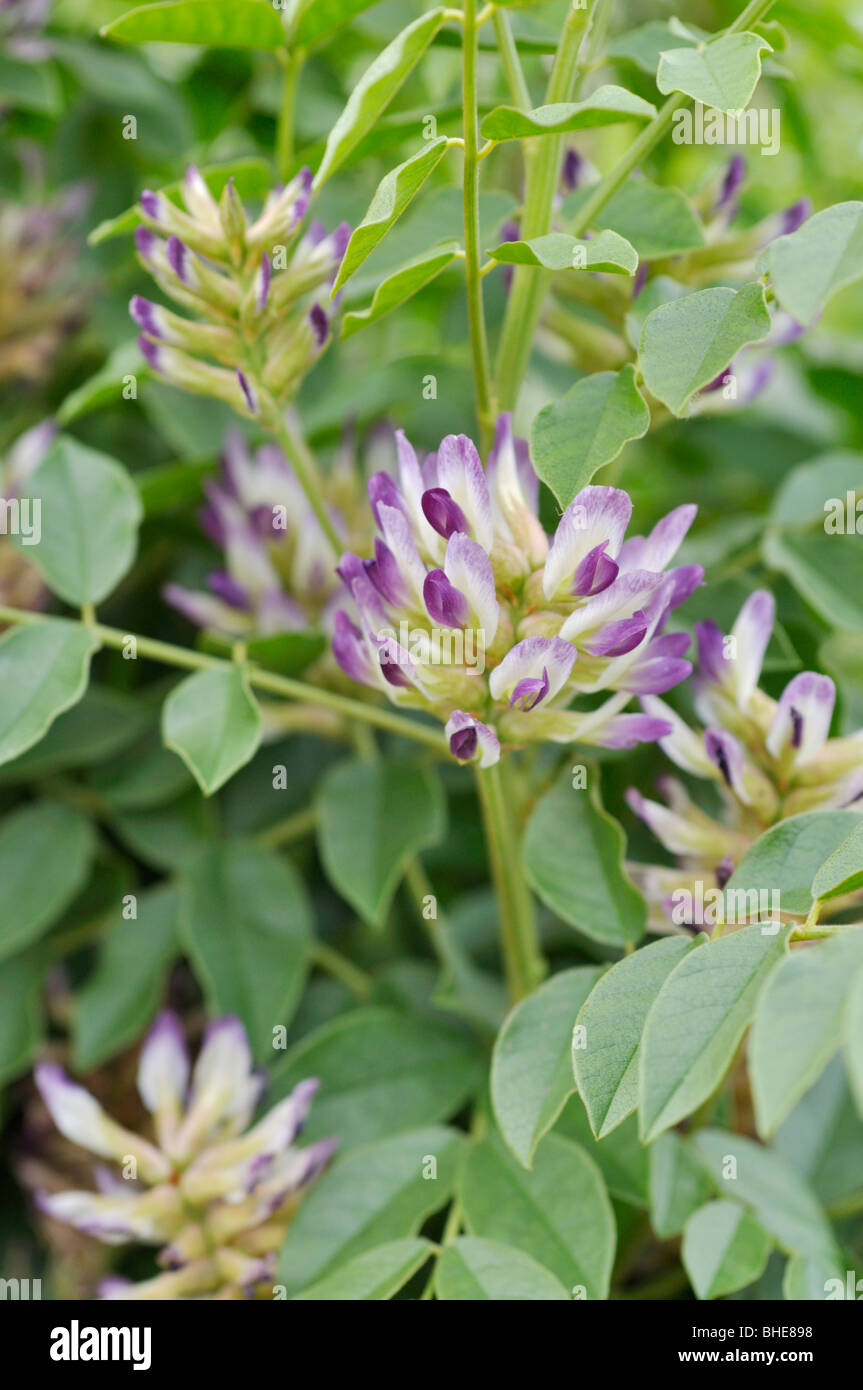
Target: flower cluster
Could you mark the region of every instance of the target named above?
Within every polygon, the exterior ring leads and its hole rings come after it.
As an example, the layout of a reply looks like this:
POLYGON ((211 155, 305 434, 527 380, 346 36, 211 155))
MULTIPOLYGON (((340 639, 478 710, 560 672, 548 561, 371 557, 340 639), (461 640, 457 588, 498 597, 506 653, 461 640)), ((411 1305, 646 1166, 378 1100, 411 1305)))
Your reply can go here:
POLYGON ((42 1211, 112 1245, 132 1241, 160 1247, 159 1262, 166 1271, 137 1284, 113 1276, 102 1285, 102 1297, 121 1299, 235 1298, 271 1296, 275 1259, 302 1189, 323 1169, 335 1148, 335 1140, 320 1141, 300 1150, 294 1146, 319 1083, 305 1080, 252 1127, 247 1128, 262 1095, 263 1077, 253 1069, 247 1037, 240 1021, 230 1016, 210 1023, 192 1073, 178 1016, 167 1011, 158 1018, 142 1047, 138 1073, 138 1093, 154 1120, 155 1143, 112 1121, 88 1091, 71 1081, 57 1064, 45 1063, 36 1068, 36 1083, 57 1127, 67 1139, 120 1166, 122 1177, 102 1167, 95 1174, 99 1190, 44 1193, 38 1200, 42 1211))
MULTIPOLYGON (((173 583, 166 586, 163 595, 193 623, 232 640, 310 628, 328 630, 332 627, 334 596, 339 582, 335 570, 337 557, 287 460, 276 444, 265 444, 252 453, 245 438, 235 431, 225 440, 220 479, 206 483, 207 503, 200 516, 204 531, 224 555, 224 565, 207 575, 208 592, 189 590, 173 583)), ((347 534, 343 518, 359 510, 351 505, 355 475, 352 470, 337 467, 327 480, 331 494, 343 504, 329 508, 334 527, 345 538, 347 534)))
POLYGON ((655 694, 641 697, 645 715, 667 721, 671 731, 658 740, 664 752, 682 771, 717 784, 724 808, 721 818, 712 817, 692 800, 683 784, 674 777, 663 777, 659 786, 667 804, 645 798, 633 788, 626 795, 632 809, 646 823, 668 851, 678 857, 679 870, 635 863, 629 867, 648 897, 657 925, 668 919, 671 895, 700 881, 722 888, 747 848, 770 825, 801 812, 850 806, 863 797, 863 729, 848 737, 828 739, 835 698, 834 682, 828 677, 808 670, 793 677, 776 702, 757 685, 774 621, 774 599, 762 589, 748 598, 727 636, 711 620, 695 624, 697 640, 696 709, 706 728, 694 730, 655 694))
POLYGON ((484 470, 471 440, 449 435, 421 466, 405 435, 398 433, 398 480, 383 471, 370 478, 369 497, 379 532, 371 559, 346 552, 338 568, 354 608, 337 612, 334 654, 345 672, 357 681, 384 691, 394 703, 429 709, 443 721, 453 756, 487 765, 498 760, 501 745, 544 740, 627 748, 671 732, 667 719, 647 713, 622 713, 633 694, 665 692, 689 674, 687 635, 662 633, 669 614, 702 582, 703 570, 697 564, 665 570, 691 523, 696 508, 682 505, 662 519, 648 537, 624 538, 633 507, 627 493, 613 487, 587 486, 567 506, 551 539, 537 517, 538 486, 525 441, 514 439, 508 414, 497 421, 495 444, 484 470), (593 697, 590 709, 568 708, 576 695, 593 697))
POLYGON ((350 229, 344 224, 329 235, 319 222, 302 231, 311 185, 311 173, 304 168, 289 184, 270 192, 258 217, 251 221, 230 179, 217 202, 197 168, 189 166, 182 188, 183 209, 163 193, 144 191, 139 204, 143 224, 135 231, 138 255, 163 292, 188 313, 188 318, 136 295, 129 310, 142 331, 139 341, 144 357, 156 371, 177 387, 225 401, 241 414, 269 425, 325 348, 329 335, 328 315, 318 292, 332 281, 347 244, 350 229))
POLYGON ((0 385, 11 382, 42 380, 63 340, 79 326, 82 314, 81 288, 71 283, 70 270, 79 246, 69 229, 84 209, 88 193, 82 185, 74 185, 48 201, 11 202, 0 199, 0 385))

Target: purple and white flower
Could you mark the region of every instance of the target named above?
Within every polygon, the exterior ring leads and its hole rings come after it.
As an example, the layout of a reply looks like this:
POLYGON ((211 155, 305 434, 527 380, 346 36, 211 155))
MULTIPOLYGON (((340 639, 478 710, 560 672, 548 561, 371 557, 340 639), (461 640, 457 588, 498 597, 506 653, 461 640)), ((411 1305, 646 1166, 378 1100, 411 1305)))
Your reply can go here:
POLYGON ((381 690, 395 703, 429 708, 445 723, 452 753, 461 760, 496 761, 501 745, 549 739, 625 748, 669 733, 671 726, 661 717, 623 711, 633 695, 667 691, 690 673, 685 636, 662 632, 668 617, 703 579, 698 565, 667 569, 694 516, 694 507, 680 506, 644 537, 624 538, 633 507, 627 493, 612 487, 585 486, 565 511, 552 538, 547 536, 538 518, 538 486, 525 441, 514 439, 508 414, 497 421, 494 446, 485 470, 471 439, 451 435, 421 464, 404 435, 397 435, 398 477, 383 472, 370 479, 369 498, 379 532, 371 558, 347 552, 338 569, 352 604, 337 615, 333 654, 350 678, 381 690), (589 711, 571 707, 576 696, 603 693, 605 702, 589 711))
POLYGON ((774 622, 775 602, 768 590, 758 590, 749 596, 727 635, 710 619, 695 624, 698 652, 694 703, 705 728, 694 728, 655 693, 643 693, 641 702, 645 715, 666 721, 669 731, 658 740, 664 753, 688 775, 714 783, 723 809, 715 817, 698 807, 675 778, 661 779, 668 806, 645 798, 633 788, 628 794, 629 805, 669 852, 678 857, 679 871, 644 865, 632 866, 636 877, 650 899, 657 927, 663 924, 666 904, 675 886, 691 876, 712 883, 717 875, 726 879, 752 842, 768 827, 802 811, 842 808, 863 810, 863 730, 844 738, 828 738, 835 700, 834 682, 827 676, 806 670, 792 677, 777 701, 760 688, 759 681, 774 622))
POLYGON ((97 1171, 97 1191, 66 1191, 38 1194, 39 1210, 110 1244, 135 1242, 162 1247, 158 1262, 169 1271, 138 1284, 114 1279, 106 1282, 102 1297, 130 1299, 253 1297, 272 1280, 272 1261, 282 1241, 300 1190, 320 1172, 333 1153, 336 1142, 327 1138, 302 1149, 295 1146, 319 1083, 305 1080, 249 1129, 263 1090, 263 1076, 254 1067, 246 1033, 238 1018, 224 1017, 210 1023, 193 1069, 189 1063, 181 1021, 169 1011, 159 1016, 140 1049, 138 1091, 153 1120, 155 1143, 113 1122, 96 1100, 52 1062, 36 1067, 35 1081, 56 1126, 68 1140, 118 1164, 121 1176, 97 1171))

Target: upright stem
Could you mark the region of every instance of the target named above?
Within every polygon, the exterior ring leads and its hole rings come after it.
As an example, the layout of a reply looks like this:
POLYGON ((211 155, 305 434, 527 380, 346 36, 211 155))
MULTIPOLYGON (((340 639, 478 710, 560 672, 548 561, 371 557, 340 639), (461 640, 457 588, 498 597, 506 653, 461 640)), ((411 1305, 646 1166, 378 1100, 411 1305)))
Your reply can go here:
POLYGON ((301 49, 285 52, 280 55, 283 68, 282 90, 276 130, 275 161, 278 176, 283 182, 288 180, 294 153, 294 120, 297 86, 305 55, 301 49))
MULTIPOLYGON (((514 409, 527 364, 549 276, 527 267, 517 269, 509 299, 496 365, 496 389, 502 408, 514 409)), ((567 229, 575 237, 585 232, 627 177, 634 171, 670 128, 675 112, 689 103, 690 98, 682 94, 672 94, 606 177, 600 181, 567 229)), ((546 233, 550 226, 560 153, 560 137, 538 141, 539 150, 528 155, 528 167, 521 235, 525 239, 546 233)), ((574 25, 579 12, 571 11, 557 52, 546 99, 548 103, 567 99, 576 73, 592 64, 608 18, 609 0, 594 0, 592 23, 580 54, 574 25)), ((742 32, 759 21, 770 9, 775 0, 752 0, 724 33, 742 32)))
POLYGON ((302 437, 294 431, 287 418, 277 410, 271 423, 271 429, 288 459, 319 522, 337 557, 342 553, 343 545, 328 513, 321 494, 315 463, 302 437))
POLYGON ((477 418, 479 423, 483 454, 487 451, 493 436, 495 410, 492 397, 490 364, 483 305, 482 280, 480 274, 480 245, 478 151, 478 126, 476 80, 477 50, 476 0, 465 0, 463 32, 463 116, 464 166, 463 189, 466 287, 477 418))
POLYGON ((511 816, 511 803, 505 792, 501 763, 476 772, 476 779, 500 922, 501 943, 506 977, 512 1001, 516 1002, 532 992, 542 980, 546 970, 539 945, 532 897, 523 873, 519 839, 511 816))
POLYGON ((519 59, 507 11, 500 9, 496 9, 493 16, 493 21, 500 58, 512 99, 515 105, 524 111, 531 108, 531 98, 519 59))
MULTIPOLYGON (((496 388, 501 407, 513 410, 527 365, 549 277, 531 266, 516 269, 508 301, 496 362, 496 388)), ((562 137, 546 136, 526 144, 526 179, 520 230, 521 238, 526 240, 547 233, 550 227, 562 147, 562 137)), ((547 104, 568 100, 577 71, 579 50, 586 11, 570 8, 553 65, 545 100, 547 104)), ((610 0, 594 0, 595 6, 607 5, 610 0)))

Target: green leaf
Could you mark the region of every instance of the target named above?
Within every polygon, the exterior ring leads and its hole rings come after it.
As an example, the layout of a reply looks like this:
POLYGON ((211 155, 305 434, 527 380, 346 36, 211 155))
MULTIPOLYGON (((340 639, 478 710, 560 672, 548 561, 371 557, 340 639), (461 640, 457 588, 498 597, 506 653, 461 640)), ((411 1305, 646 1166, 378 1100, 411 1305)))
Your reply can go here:
POLYGON ((503 1138, 522 1165, 530 1169, 537 1144, 554 1123, 574 1088, 571 1060, 572 1032, 575 1017, 599 975, 598 967, 577 967, 554 976, 515 1007, 506 1020, 495 1044, 491 1069, 491 1094, 495 1116, 503 1138))
POLYGON ((636 384, 634 366, 627 364, 617 372, 599 372, 582 378, 560 399, 544 407, 534 418, 531 428, 531 455, 538 477, 550 487, 562 508, 568 506, 579 490, 589 482, 597 470, 615 459, 629 441, 645 436, 650 424, 650 412, 636 384))
POLYGON ((660 93, 682 92, 708 107, 735 114, 747 106, 761 76, 761 52, 772 52, 772 46, 758 33, 744 32, 723 35, 699 47, 681 47, 669 49, 661 53, 656 80, 660 93))
POLYGON ((6 1082, 28 1070, 41 1045, 44 1032, 43 1013, 40 995, 47 964, 38 947, 4 960, 0 974, 0 1085, 5 1086, 6 1082))
POLYGON ((232 0, 226 4, 212 4, 210 0, 167 0, 167 2, 140 6, 126 13, 102 28, 101 35, 125 43, 178 43, 238 49, 276 50, 285 47, 285 33, 276 8, 259 0, 232 0))
POLYGON ((626 876, 623 866, 624 835, 618 823, 598 805, 593 793, 573 789, 568 772, 538 801, 527 826, 523 850, 525 871, 534 889, 550 909, 593 940, 620 947, 640 939, 644 931, 646 914, 644 900, 626 876), (591 866, 590 874, 573 874, 572 865, 586 857, 591 866))
POLYGON ((179 895, 174 887, 165 885, 136 894, 136 918, 128 919, 118 912, 101 947, 97 965, 84 986, 75 996, 73 1014, 74 1059, 76 1068, 83 1071, 98 1066, 133 1043, 154 1017, 162 1000, 168 967, 179 952, 178 927, 179 895))
POLYGON ((763 1273, 771 1247, 771 1238, 761 1225, 736 1201, 722 1199, 708 1203, 690 1217, 684 1230, 681 1252, 682 1262, 698 1298, 703 1300, 719 1298, 752 1284, 763 1273))
MULTIPOLYGON (((267 160, 254 156, 248 156, 231 162, 202 168, 199 172, 213 195, 218 199, 229 180, 233 180, 237 196, 244 200, 262 200, 272 186, 273 178, 271 166, 267 160)), ((98 224, 88 236, 88 244, 93 246, 122 235, 130 235, 141 222, 140 206, 136 203, 125 211, 98 224)), ((182 187, 182 180, 161 187, 160 191, 178 203, 182 187)))
POLYGON ((631 1205, 646 1208, 648 1204, 648 1160, 650 1149, 641 1144, 638 1133, 637 1117, 632 1114, 603 1139, 598 1140, 594 1137, 584 1104, 579 1096, 572 1094, 555 1126, 555 1133, 575 1141, 598 1166, 610 1196, 631 1205))
POLYGON ((808 534, 804 537, 787 537, 768 530, 763 538, 762 549, 765 564, 786 576, 800 595, 830 627, 853 633, 863 633, 863 552, 856 535, 828 535, 808 534))
POLYGON ((470 1150, 459 1189, 469 1233, 520 1249, 551 1271, 569 1291, 581 1285, 589 1300, 607 1298, 616 1238, 614 1217, 598 1168, 576 1144, 552 1134, 545 1137, 536 1152, 532 1169, 526 1171, 499 1141, 483 1140, 470 1150))
POLYGON ((790 1301, 825 1301, 831 1291, 831 1281, 842 1290, 841 1297, 845 1298, 846 1282, 845 1262, 837 1254, 833 1259, 795 1255, 788 1260, 783 1278, 783 1297, 790 1301))
POLYGON ((339 166, 370 129, 403 84, 444 22, 444 10, 436 9, 422 15, 402 30, 376 58, 353 89, 345 107, 330 131, 322 161, 315 176, 313 188, 318 189, 339 166))
POLYGON ((0 783, 27 781, 66 770, 90 767, 126 749, 140 739, 152 722, 149 710, 128 693, 94 685, 89 687, 80 701, 56 719, 47 733, 36 745, 4 765, 0 771, 0 783))
POLYGON ((711 1174, 720 1192, 744 1204, 787 1253, 808 1255, 813 1258, 833 1258, 836 1252, 835 1241, 826 1216, 807 1185, 777 1153, 741 1135, 709 1128, 696 1131, 691 1141, 696 1153, 711 1174))
POLYGON ((845 1049, 845 1060, 849 1079, 859 1113, 863 1118, 863 978, 858 976, 848 998, 845 1025, 846 1038, 845 1049))
POLYGON ((137 550, 138 530, 142 510, 138 493, 125 469, 113 459, 61 434, 27 482, 28 496, 41 503, 41 537, 37 545, 23 545, 23 537, 15 537, 15 543, 39 566, 52 590, 69 604, 97 603, 107 597, 130 568, 137 550))
POLYGON ((447 147, 447 139, 441 136, 423 145, 425 146, 397 167, 388 172, 380 182, 362 222, 353 230, 333 287, 333 296, 362 263, 395 223, 440 161, 447 147))
POLYGON ((442 247, 434 248, 419 255, 385 278, 375 289, 371 304, 367 309, 345 313, 340 337, 346 338, 371 323, 375 322, 425 287, 453 262, 458 248, 453 242, 442 247))
POLYGON ((280 1256, 276 1281, 284 1286, 289 1297, 321 1281, 358 1256, 387 1242, 414 1235, 428 1216, 448 1201, 464 1146, 464 1138, 455 1131, 441 1126, 405 1133, 356 1150, 335 1163, 304 1198, 292 1220, 280 1256))
MULTIPOLYGON (((614 38, 607 46, 607 57, 629 61, 651 76, 655 75, 662 52, 680 45, 684 41, 682 34, 664 21, 649 21, 614 38)), ((690 44, 696 47, 698 40, 693 37, 690 44)))
POLYGON ((27 805, 7 815, 0 823, 0 957, 8 956, 37 939, 58 919, 83 886, 89 873, 95 849, 95 839, 90 822, 69 808, 57 803, 42 801, 27 805))
MULTIPOLYGON (((641 260, 656 260, 705 246, 705 237, 701 223, 686 196, 678 188, 657 186, 645 179, 630 179, 616 192, 596 218, 596 225, 602 228, 612 228, 627 239, 634 247, 641 260)), ((573 191, 564 201, 561 214, 568 220, 574 218, 591 193, 590 186, 573 191)))
POLYGON ((812 879, 823 863, 859 824, 859 814, 849 810, 805 812, 781 821, 762 834, 746 852, 726 885, 723 908, 726 920, 743 921, 758 898, 768 902, 770 895, 778 894, 781 913, 805 917, 810 911, 813 901, 812 879))
POLYGON ((486 115, 481 122, 481 134, 485 137, 499 142, 545 135, 554 135, 612 124, 634 119, 649 120, 657 114, 655 106, 623 88, 612 85, 602 85, 584 101, 572 103, 563 102, 544 105, 529 111, 507 106, 497 107, 486 115))
POLYGON ((65 426, 93 411, 121 398, 125 376, 134 375, 139 381, 148 375, 151 370, 141 353, 136 339, 131 339, 115 349, 97 372, 67 395, 56 412, 56 418, 61 425, 65 426))
POLYGON ((846 494, 860 488, 863 475, 863 452, 836 449, 799 465, 786 474, 771 503, 768 515, 769 522, 781 528, 791 528, 817 521, 827 525, 829 512, 828 499, 838 499, 841 505, 843 526, 845 522, 846 494))
POLYGON ((319 793, 318 845, 326 873, 336 889, 372 927, 382 928, 407 861, 422 848, 438 842, 444 834, 445 810, 438 783, 432 775, 413 765, 389 762, 373 764, 351 759, 332 768, 323 779, 319 793))
POLYGON ((640 1062, 640 1116, 642 1137, 648 1142, 696 1109, 720 1084, 754 1012, 758 993, 786 950, 790 928, 783 928, 773 936, 756 924, 710 942, 685 956, 666 979, 649 1013, 644 1030, 640 1062))
POLYGON ((497 1242, 463 1235, 445 1247, 438 1262, 436 1274, 436 1292, 439 1300, 450 1301, 570 1301, 569 1293, 554 1275, 526 1253, 497 1242))
POLYGON ((5 108, 33 111, 49 115, 56 115, 61 107, 62 94, 55 66, 43 57, 38 61, 17 60, 9 54, 0 54, 0 105, 5 108))
POLYGON ((283 856, 240 839, 211 844, 184 871, 181 878, 181 932, 212 1013, 237 1013, 248 1031, 254 1054, 260 1061, 272 1057, 274 1026, 288 1023, 301 996, 311 954, 311 918, 303 884, 293 867, 283 856))
POLYGON ((262 733, 262 719, 258 705, 250 689, 245 671, 239 665, 198 671, 183 680, 172 692, 164 704, 162 718, 162 734, 165 745, 180 756, 193 774, 204 795, 210 796, 254 756, 260 744, 262 733))
POLYGON ((638 266, 638 256, 629 242, 615 232, 605 231, 588 240, 581 240, 564 233, 551 233, 525 241, 507 241, 487 253, 495 261, 504 263, 535 266, 554 271, 583 270, 634 275, 638 266))
POLYGON ((758 262, 758 271, 769 274, 774 293, 780 305, 802 324, 809 325, 820 310, 837 292, 863 277, 863 202, 850 201, 834 205, 814 215, 794 232, 776 239, 765 248, 758 262))
POLYGON ((693 395, 715 379, 743 347, 764 339, 771 328, 762 284, 750 283, 736 291, 726 286, 702 290, 659 306, 646 318, 640 343, 640 362, 645 384, 653 396, 667 406, 676 415, 681 415, 693 395))
POLYGON ((378 2, 378 0, 306 0, 296 29, 295 42, 297 46, 306 47, 326 41, 333 34, 350 23, 355 17, 378 2))
POLYGON ((680 1234, 689 1218, 708 1198, 712 1190, 710 1178, 689 1147, 675 1131, 666 1131, 649 1146, 649 1190, 652 1227, 658 1237, 665 1239, 680 1234))
POLYGON ((271 1093, 274 1100, 286 1095, 300 1081, 312 1075, 320 1079, 321 1087, 304 1133, 311 1140, 337 1133, 342 1150, 447 1118, 458 1111, 482 1080, 481 1054, 469 1033, 457 1027, 379 1007, 362 1007, 329 1021, 303 1038, 273 1069, 271 1093))
POLYGON ((61 620, 46 622, 11 629, 0 638, 0 764, 7 763, 39 741, 60 714, 78 702, 86 689, 91 656, 100 643, 90 628, 61 620))
MULTIPOLYGON (((828 1207, 863 1196, 863 1131, 850 1087, 844 1057, 839 1052, 827 1065, 819 1079, 775 1132, 774 1146, 809 1184, 820 1201, 828 1207)), ((862 986, 858 983, 852 986, 846 1005, 846 1046, 854 1038, 851 1006, 855 992, 862 986)))
POLYGON ((576 1033, 573 1040, 572 1064, 579 1092, 585 1104, 594 1134, 598 1139, 608 1134, 637 1108, 638 1096, 638 1075, 642 1032, 650 1009, 669 974, 701 938, 670 937, 649 944, 615 964, 599 981, 578 1013, 576 1033))
POLYGON ((749 1047, 749 1066, 758 1132, 768 1138, 818 1078, 842 1043, 845 1003, 857 975, 863 974, 863 928, 852 928, 822 943, 796 950, 781 962, 769 980, 758 1003, 749 1047))
POLYGON ((294 1296, 294 1301, 386 1301, 399 1291, 427 1260, 433 1251, 432 1243, 423 1237, 412 1237, 385 1243, 352 1259, 327 1277, 294 1296))

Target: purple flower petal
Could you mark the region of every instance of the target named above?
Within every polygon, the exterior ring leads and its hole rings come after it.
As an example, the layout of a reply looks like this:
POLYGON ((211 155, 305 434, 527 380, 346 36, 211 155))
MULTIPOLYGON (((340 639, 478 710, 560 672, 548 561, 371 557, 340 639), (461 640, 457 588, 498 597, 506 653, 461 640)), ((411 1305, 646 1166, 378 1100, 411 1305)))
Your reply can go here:
POLYGON ((454 628, 463 628, 470 621, 470 607, 464 595, 452 585, 442 569, 434 569, 427 574, 423 586, 423 595, 427 611, 432 621, 454 628))

